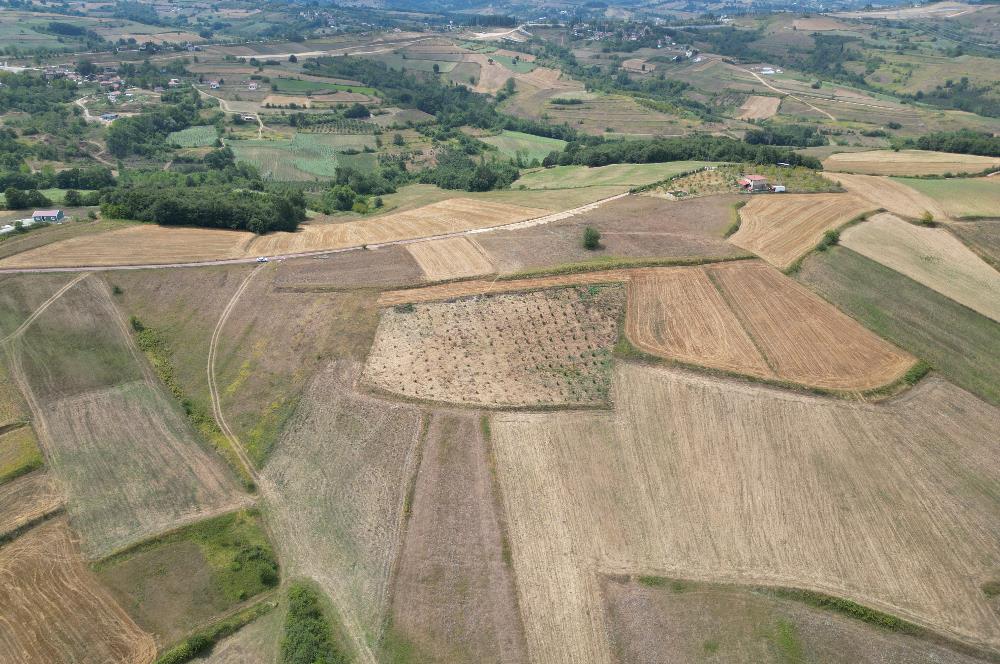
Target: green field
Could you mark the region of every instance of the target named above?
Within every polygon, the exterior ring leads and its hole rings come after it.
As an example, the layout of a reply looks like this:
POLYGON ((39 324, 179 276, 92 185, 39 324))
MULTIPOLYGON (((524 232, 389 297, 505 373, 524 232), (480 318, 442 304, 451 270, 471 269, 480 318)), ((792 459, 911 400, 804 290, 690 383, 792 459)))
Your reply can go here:
POLYGON ((515 158, 520 154, 525 161, 529 162, 535 158, 540 161, 552 151, 562 151, 566 144, 564 140, 536 136, 520 132, 504 130, 500 135, 483 137, 479 140, 496 147, 506 156, 515 158))
POLYGON ((959 218, 966 217, 1000 217, 1000 178, 960 178, 932 179, 895 177, 893 179, 920 192, 939 202, 951 216, 959 218))
POLYGON ((344 149, 365 145, 369 140, 373 144, 372 137, 360 135, 341 136, 337 135, 297 134, 290 140, 249 140, 228 142, 238 160, 254 165, 265 178, 281 181, 297 181, 334 177, 337 165, 351 167, 364 172, 372 172, 377 165, 376 153, 343 154, 344 149))
POLYGON ((949 380, 995 404, 1000 404, 1000 325, 995 322, 896 272, 843 247, 833 247, 825 252, 815 252, 806 260, 796 278, 877 333, 929 363, 949 380))
POLYGON ((44 462, 35 433, 31 426, 26 425, 0 435, 0 484, 13 479, 42 466, 44 462))
POLYGON ((404 57, 398 53, 385 53, 369 56, 373 59, 384 63, 391 69, 408 71, 433 72, 435 63, 440 73, 448 73, 455 69, 459 62, 409 57, 404 57))
MULTIPOLYGON (((54 188, 38 190, 54 204, 63 204, 66 189, 54 188)), ((6 196, 0 191, 0 204, 6 205, 6 196)), ((30 216, 31 210, 25 210, 24 216, 26 217, 30 216)))
POLYGON ((511 56, 493 54, 490 57, 496 62, 500 63, 506 68, 517 73, 528 73, 534 70, 536 66, 533 62, 529 62, 519 59, 516 63, 511 56))
POLYGON ((276 92, 295 94, 319 93, 343 91, 354 92, 371 96, 377 96, 377 91, 373 88, 361 85, 351 85, 338 83, 284 78, 271 79, 271 85, 276 92))
POLYGON ((215 126, 209 125, 203 126, 195 126, 179 131, 170 133, 167 138, 167 143, 171 145, 176 145, 183 148, 202 147, 214 145, 218 137, 215 126))
POLYGON ((536 170, 525 174, 513 184, 514 188, 524 187, 528 189, 560 189, 610 185, 631 187, 649 184, 680 173, 696 169, 710 164, 709 162, 691 161, 672 162, 645 164, 616 164, 600 167, 572 166, 557 166, 552 168, 536 170))

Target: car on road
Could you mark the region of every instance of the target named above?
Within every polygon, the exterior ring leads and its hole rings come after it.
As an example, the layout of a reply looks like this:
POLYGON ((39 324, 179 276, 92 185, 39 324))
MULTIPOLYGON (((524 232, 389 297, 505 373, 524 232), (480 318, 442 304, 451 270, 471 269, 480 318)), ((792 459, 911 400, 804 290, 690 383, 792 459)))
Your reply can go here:
POLYGON ((257 264, 258 263, 265 263, 269 262, 269 261, 268 257, 262 256, 256 259, 257 264))

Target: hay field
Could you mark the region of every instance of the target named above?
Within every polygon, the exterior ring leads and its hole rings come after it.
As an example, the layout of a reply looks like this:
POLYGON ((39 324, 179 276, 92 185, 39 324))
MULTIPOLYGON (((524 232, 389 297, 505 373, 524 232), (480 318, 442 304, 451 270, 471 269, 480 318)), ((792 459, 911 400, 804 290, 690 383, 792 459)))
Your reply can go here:
POLYGON ((425 242, 411 243, 405 247, 420 267, 427 279, 434 281, 484 275, 493 272, 494 268, 488 255, 474 238, 456 237, 425 242))
POLYGON ((569 288, 520 294, 504 294, 384 310, 363 376, 367 384, 405 397, 491 407, 518 407, 540 405, 605 405, 610 387, 611 352, 618 335, 618 322, 624 303, 624 289, 616 286, 582 288, 569 288))
POLYGON ((996 321, 1000 321, 1000 273, 980 258, 946 229, 920 227, 906 222, 888 213, 882 213, 874 216, 866 222, 849 229, 843 234, 842 244, 856 252, 891 268, 996 321))
POLYGON ((58 519, 37 526, 0 549, 0 652, 6 653, 4 660, 13 664, 33 664, 37 662, 99 662, 109 664, 149 664, 155 659, 156 649, 152 638, 137 626, 99 583, 84 561, 65 519, 58 519))
POLYGON ((275 609, 269 612, 243 627, 236 633, 217 642, 208 655, 200 657, 199 664, 273 664, 278 661, 280 640, 283 629, 284 611, 275 609))
POLYGON ((948 215, 955 218, 970 217, 1000 217, 1000 176, 979 178, 920 179, 916 178, 898 179, 900 183, 939 203, 946 210, 948 215))
POLYGON ((781 98, 755 95, 750 95, 738 110, 737 118, 742 120, 761 119, 769 118, 777 113, 781 102, 781 98))
POLYGON ((658 577, 635 579, 604 577, 601 582, 613 644, 622 664, 650 663, 681 664, 714 659, 732 664, 790 664, 794 662, 822 662, 826 664, 891 664, 895 662, 933 662, 937 664, 982 664, 983 659, 964 654, 928 639, 890 631, 832 611, 814 607, 759 588, 725 584, 710 584, 658 577))
POLYGON ((562 151, 566 144, 565 140, 537 136, 514 131, 506 130, 495 136, 483 136, 479 140, 496 147, 500 153, 513 159, 521 156, 526 162, 536 159, 540 161, 553 151, 562 151))
POLYGON ((44 460, 38 446, 38 441, 33 429, 30 425, 18 426, 14 423, 15 428, 6 431, 0 435, 0 484, 20 476, 43 465, 44 460))
POLYGON ((34 521, 56 512, 63 504, 62 493, 48 474, 44 472, 34 472, 0 486, 0 541, 6 535, 34 521))
POLYGON ((738 231, 728 239, 732 243, 756 254, 779 269, 787 269, 800 257, 815 247, 822 238, 825 231, 836 229, 862 214, 873 209, 871 204, 847 194, 779 194, 754 196, 740 211, 741 225, 738 231))
POLYGON ((417 208, 366 219, 336 224, 306 224, 296 233, 279 232, 257 237, 249 244, 245 255, 271 255, 375 244, 399 240, 449 234, 467 230, 508 224, 545 215, 546 210, 468 198, 452 198, 417 208))
POLYGON ((260 482, 269 499, 269 529, 282 558, 285 577, 303 576, 315 580, 332 601, 343 626, 359 655, 358 661, 375 662, 370 647, 378 641, 389 604, 390 581, 402 537, 406 489, 416 469, 416 449, 421 428, 421 416, 415 407, 355 394, 351 388, 361 368, 350 361, 336 361, 317 375, 264 469, 260 482))
POLYGON ((902 150, 898 151, 877 150, 866 152, 835 153, 823 160, 823 167, 829 171, 842 171, 878 175, 894 175, 903 176, 969 172, 974 173, 993 167, 1000 166, 1000 158, 917 150, 902 150))
POLYGON ((1000 558, 997 522, 1000 475, 991 460, 1000 452, 995 435, 997 409, 938 379, 926 380, 901 399, 877 406, 795 394, 670 370, 622 364, 615 369, 615 413, 502 414, 492 418, 493 447, 503 499, 530 657, 536 661, 605 663, 613 660, 599 586, 600 573, 637 573, 706 580, 802 587, 852 599, 971 641, 1000 645, 1000 620, 979 586, 995 575, 1000 558))
POLYGON ((151 264, 164 264, 245 257, 249 255, 245 248, 255 237, 253 233, 239 231, 178 227, 166 227, 149 224, 142 224, 108 232, 71 238, 17 254, 0 260, 0 267, 64 267, 151 264))
POLYGON ((829 172, 823 174, 826 178, 843 186, 849 193, 866 202, 874 208, 882 208, 905 218, 919 219, 928 211, 936 220, 945 221, 951 216, 939 202, 908 185, 915 180, 901 180, 880 176, 829 172))
POLYGON ((888 384, 901 377, 917 360, 892 346, 787 277, 759 262, 740 261, 703 267, 635 269, 630 283, 626 331, 629 338, 641 350, 669 359, 754 376, 828 389, 862 391, 888 384))
POLYGON ((405 643, 423 660, 474 664, 527 662, 523 633, 517 608, 512 571, 504 561, 500 527, 485 444, 476 413, 433 412, 425 437, 408 526, 393 594, 392 617, 392 641, 405 643))
POLYGON ((516 185, 530 190, 545 189, 558 189, 599 186, 615 186, 632 187, 646 185, 688 171, 697 169, 710 164, 710 162, 692 161, 671 162, 642 164, 615 164, 597 167, 577 166, 560 166, 530 171, 517 180, 516 185))

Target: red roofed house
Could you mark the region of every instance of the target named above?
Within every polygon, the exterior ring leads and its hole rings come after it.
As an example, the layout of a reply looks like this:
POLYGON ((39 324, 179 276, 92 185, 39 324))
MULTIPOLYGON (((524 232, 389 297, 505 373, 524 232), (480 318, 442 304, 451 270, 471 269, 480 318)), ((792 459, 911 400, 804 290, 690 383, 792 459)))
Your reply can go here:
POLYGON ((751 192, 760 192, 769 190, 766 177, 759 175, 747 175, 740 179, 738 182, 744 190, 751 192))

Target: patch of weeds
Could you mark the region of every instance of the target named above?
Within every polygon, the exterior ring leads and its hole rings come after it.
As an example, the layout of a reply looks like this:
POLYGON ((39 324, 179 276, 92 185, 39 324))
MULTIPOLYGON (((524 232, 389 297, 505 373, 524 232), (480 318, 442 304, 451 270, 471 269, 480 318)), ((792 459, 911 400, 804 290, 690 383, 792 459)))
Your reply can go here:
POLYGON ((981 589, 985 596, 991 599, 1000 596, 1000 581, 994 580, 982 584, 981 589))
POLYGON ((703 649, 706 654, 715 654, 719 649, 720 645, 718 641, 714 639, 708 639, 703 644, 703 649))
POLYGON ((899 617, 874 609, 862 605, 847 599, 831 596, 820 592, 797 589, 780 588, 770 590, 777 596, 802 602, 812 606, 840 613, 873 625, 896 632, 913 635, 921 635, 925 633, 924 629, 899 617))
POLYGON ((904 374, 902 381, 908 385, 913 385, 920 381, 932 368, 927 362, 920 360, 904 374))
POLYGON ((406 314, 415 312, 415 305, 411 303, 407 303, 405 304, 395 305, 393 308, 396 313, 406 314))
POLYGON ((827 230, 820 241, 815 248, 818 251, 825 251, 830 247, 839 243, 840 237, 840 232, 837 230, 827 230))
POLYGON ((201 654, 209 651, 220 640, 236 632, 245 625, 273 610, 277 604, 273 602, 261 602, 253 606, 225 619, 197 631, 189 636, 182 642, 168 649, 156 660, 155 664, 181 664, 189 661, 201 654))
POLYGON ((773 640, 778 650, 781 661, 795 664, 804 661, 804 656, 803 647, 798 637, 796 628, 790 621, 783 619, 779 619, 776 626, 776 630, 773 636, 773 640))
POLYGON ((332 610, 324 601, 318 590, 311 585, 304 582, 296 582, 291 585, 288 592, 288 609, 286 617, 279 659, 279 664, 346 664, 353 659, 340 630, 334 628, 335 623, 331 619, 332 610))

